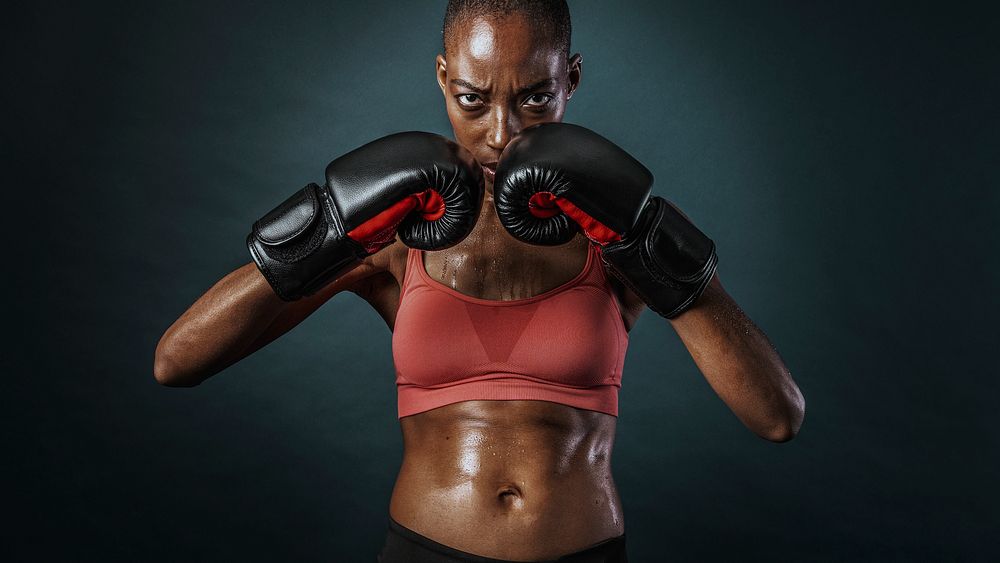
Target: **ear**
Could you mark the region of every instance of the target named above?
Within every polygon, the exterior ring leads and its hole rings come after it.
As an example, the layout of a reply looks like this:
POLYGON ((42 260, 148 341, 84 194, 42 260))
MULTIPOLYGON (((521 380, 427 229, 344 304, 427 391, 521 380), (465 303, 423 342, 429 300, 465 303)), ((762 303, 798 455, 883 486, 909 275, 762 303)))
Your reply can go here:
POLYGON ((573 94, 579 85, 582 77, 582 64, 583 60, 581 55, 578 53, 570 57, 568 61, 568 90, 567 99, 571 98, 573 94))
POLYGON ((445 57, 439 53, 436 58, 436 78, 443 95, 447 98, 447 65, 445 57))

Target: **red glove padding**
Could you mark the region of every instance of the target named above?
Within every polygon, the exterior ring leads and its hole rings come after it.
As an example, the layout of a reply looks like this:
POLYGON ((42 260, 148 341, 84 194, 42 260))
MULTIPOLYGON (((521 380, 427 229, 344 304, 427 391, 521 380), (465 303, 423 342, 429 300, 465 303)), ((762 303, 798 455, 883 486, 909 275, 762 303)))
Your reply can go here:
POLYGON ((536 217, 543 219, 555 216, 560 210, 577 223, 588 238, 595 243, 603 246, 611 242, 621 241, 622 236, 585 212, 568 200, 548 192, 536 192, 529 200, 529 212, 536 217))
POLYGON ((377 252, 394 241, 398 226, 406 216, 415 211, 419 213, 424 220, 432 221, 440 219, 445 214, 445 204, 443 199, 435 189, 429 189, 406 197, 347 233, 348 237, 362 245, 369 254, 377 252))

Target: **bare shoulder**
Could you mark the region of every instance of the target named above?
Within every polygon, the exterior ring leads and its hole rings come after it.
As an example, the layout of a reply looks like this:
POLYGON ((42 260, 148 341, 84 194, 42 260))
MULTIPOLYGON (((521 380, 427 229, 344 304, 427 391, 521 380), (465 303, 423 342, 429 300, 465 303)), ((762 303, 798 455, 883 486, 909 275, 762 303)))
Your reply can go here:
POLYGON ((347 290, 362 298, 382 317, 390 331, 393 330, 401 288, 401 283, 405 270, 408 247, 397 240, 373 255, 366 257, 360 266, 366 269, 368 274, 351 285, 347 290))
POLYGON ((374 274, 390 275, 398 281, 402 281, 405 270, 408 253, 408 247, 398 239, 375 254, 370 256, 365 259, 365 263, 370 264, 374 274))
POLYGON ((405 273, 408 247, 398 240, 376 253, 365 258, 360 267, 367 269, 367 274, 347 289, 371 302, 377 299, 386 290, 397 291, 405 273))
POLYGON ((610 269, 607 265, 602 262, 602 266, 605 270, 606 276, 610 285, 614 291, 618 299, 626 331, 630 331, 637 321, 642 312, 646 307, 645 302, 622 282, 618 278, 610 269))

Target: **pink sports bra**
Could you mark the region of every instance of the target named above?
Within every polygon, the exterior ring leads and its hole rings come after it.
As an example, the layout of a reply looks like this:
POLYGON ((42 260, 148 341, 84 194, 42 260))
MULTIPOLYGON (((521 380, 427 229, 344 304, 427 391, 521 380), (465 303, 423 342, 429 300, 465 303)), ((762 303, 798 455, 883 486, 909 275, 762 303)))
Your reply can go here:
POLYGON ((530 298, 509 301, 487 300, 466 295, 430 278, 424 267, 422 252, 410 248, 392 340, 398 396, 398 418, 467 400, 543 400, 617 416, 622 370, 628 342, 617 299, 609 286, 597 246, 590 244, 585 268, 569 282, 530 298))

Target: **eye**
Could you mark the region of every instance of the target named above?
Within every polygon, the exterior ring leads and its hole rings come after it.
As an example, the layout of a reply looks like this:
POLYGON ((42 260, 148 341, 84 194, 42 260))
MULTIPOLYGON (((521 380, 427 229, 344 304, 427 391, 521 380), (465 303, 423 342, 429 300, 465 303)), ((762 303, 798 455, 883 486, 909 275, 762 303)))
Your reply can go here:
POLYGON ((532 94, 527 97, 523 105, 528 108, 536 110, 545 108, 554 96, 546 93, 535 93, 537 94, 532 94))
POLYGON ((459 105, 466 109, 478 109, 483 105, 482 101, 478 94, 471 93, 467 93, 456 96, 459 105))

